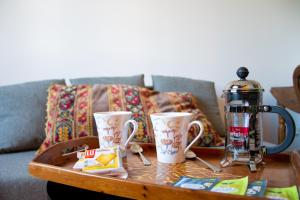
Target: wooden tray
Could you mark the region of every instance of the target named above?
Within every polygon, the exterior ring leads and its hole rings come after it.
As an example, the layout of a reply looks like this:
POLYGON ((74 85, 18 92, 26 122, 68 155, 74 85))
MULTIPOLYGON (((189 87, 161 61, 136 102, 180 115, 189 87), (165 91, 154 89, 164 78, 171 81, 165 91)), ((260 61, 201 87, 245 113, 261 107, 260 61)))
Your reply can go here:
MULTIPOLYGON (((248 176, 250 181, 264 179, 268 179, 268 187, 285 187, 293 185, 300 185, 299 171, 300 167, 300 158, 299 153, 289 154, 279 154, 263 158, 266 164, 259 168, 259 172, 251 173, 246 165, 226 167, 221 173, 214 173, 199 162, 194 160, 189 160, 180 164, 164 164, 157 162, 155 148, 154 144, 142 144, 144 151, 144 155, 152 162, 152 166, 144 166, 138 156, 127 150, 127 158, 123 158, 123 164, 129 175, 128 179, 124 179, 102 175, 85 173, 71 168, 77 160, 76 152, 68 153, 62 153, 86 144, 91 148, 98 148, 98 137, 87 137, 60 143, 51 147, 44 152, 33 159, 29 166, 29 171, 32 175, 42 179, 64 184, 90 190, 136 199, 199 199, 200 197, 204 199, 217 199, 222 198, 223 200, 230 199, 255 199, 247 196, 231 195, 206 191, 185 189, 171 186, 171 183, 183 175, 203 178, 204 177, 219 177, 222 179, 228 179, 248 176)), ((202 158, 214 164, 218 165, 223 156, 223 149, 201 148, 193 148, 193 151, 202 158)))

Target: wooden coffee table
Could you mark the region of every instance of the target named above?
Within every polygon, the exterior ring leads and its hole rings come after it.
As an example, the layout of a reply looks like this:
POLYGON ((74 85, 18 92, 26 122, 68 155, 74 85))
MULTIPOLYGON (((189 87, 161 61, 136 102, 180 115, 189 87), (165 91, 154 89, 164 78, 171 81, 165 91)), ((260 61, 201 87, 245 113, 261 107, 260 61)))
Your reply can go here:
MULTIPOLYGON (((172 186, 173 182, 183 175, 202 178, 218 177, 222 179, 227 179, 238 178, 248 176, 250 181, 264 179, 268 179, 268 187, 287 187, 293 185, 300 186, 300 156, 299 152, 295 152, 287 154, 280 154, 269 156, 264 158, 265 164, 259 168, 259 172, 251 173, 246 165, 235 166, 224 168, 221 173, 214 173, 197 161, 193 160, 188 160, 184 163, 168 165, 157 162, 156 159, 155 146, 152 144, 142 144, 144 151, 144 155, 151 160, 152 166, 144 166, 138 155, 127 152, 127 158, 123 158, 123 164, 129 175, 127 179, 118 178, 105 175, 91 174, 72 169, 73 165, 77 161, 76 152, 64 154, 66 149, 70 150, 86 144, 91 148, 98 148, 98 137, 87 137, 78 139, 60 143, 51 147, 41 154, 35 157, 29 165, 29 172, 34 176, 42 179, 93 191, 101 192, 134 199, 209 199, 258 199, 251 197, 218 193, 208 191, 184 189, 172 186)), ((201 148, 194 148, 193 151, 202 158, 212 163, 217 165, 223 156, 223 149, 201 148)))

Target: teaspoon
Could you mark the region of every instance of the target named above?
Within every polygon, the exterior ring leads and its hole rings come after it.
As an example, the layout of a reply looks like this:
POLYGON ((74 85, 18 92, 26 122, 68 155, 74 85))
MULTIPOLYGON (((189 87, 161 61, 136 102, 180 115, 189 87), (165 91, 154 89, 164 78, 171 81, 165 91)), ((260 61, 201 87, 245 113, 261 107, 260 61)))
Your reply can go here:
POLYGON ((222 171, 221 168, 220 168, 205 161, 197 156, 193 151, 189 150, 185 155, 185 156, 187 159, 191 159, 195 158, 204 164, 208 167, 214 172, 220 172, 222 171))

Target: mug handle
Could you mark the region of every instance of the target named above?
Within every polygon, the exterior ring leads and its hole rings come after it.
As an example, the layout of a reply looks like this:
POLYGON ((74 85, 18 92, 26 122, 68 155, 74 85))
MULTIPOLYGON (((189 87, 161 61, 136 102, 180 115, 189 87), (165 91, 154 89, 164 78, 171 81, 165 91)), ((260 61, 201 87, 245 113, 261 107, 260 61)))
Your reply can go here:
POLYGON ((192 121, 192 122, 188 124, 188 128, 187 131, 190 131, 188 130, 192 127, 191 126, 195 124, 199 126, 200 129, 198 134, 196 138, 188 145, 184 151, 184 154, 186 154, 186 153, 196 141, 200 138, 204 131, 204 127, 202 123, 199 121, 192 121))
POLYGON ((126 147, 130 141, 134 136, 138 129, 138 125, 136 121, 135 120, 131 120, 131 119, 127 121, 126 121, 124 125, 124 127, 129 126, 130 122, 133 126, 133 129, 130 135, 126 141, 124 145, 126 147))

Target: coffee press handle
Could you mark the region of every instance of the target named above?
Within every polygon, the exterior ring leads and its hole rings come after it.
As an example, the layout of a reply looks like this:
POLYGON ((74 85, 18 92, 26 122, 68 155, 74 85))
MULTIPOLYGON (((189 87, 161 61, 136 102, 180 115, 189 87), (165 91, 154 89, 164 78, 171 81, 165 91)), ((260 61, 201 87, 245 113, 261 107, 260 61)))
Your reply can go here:
POLYGON ((293 119, 289 113, 284 109, 280 107, 276 106, 262 106, 262 108, 263 112, 267 112, 276 113, 280 115, 284 120, 286 125, 287 130, 286 135, 284 141, 280 144, 276 146, 267 147, 266 149, 266 153, 268 154, 272 154, 279 153, 283 151, 289 147, 293 141, 295 137, 295 124, 293 119))

